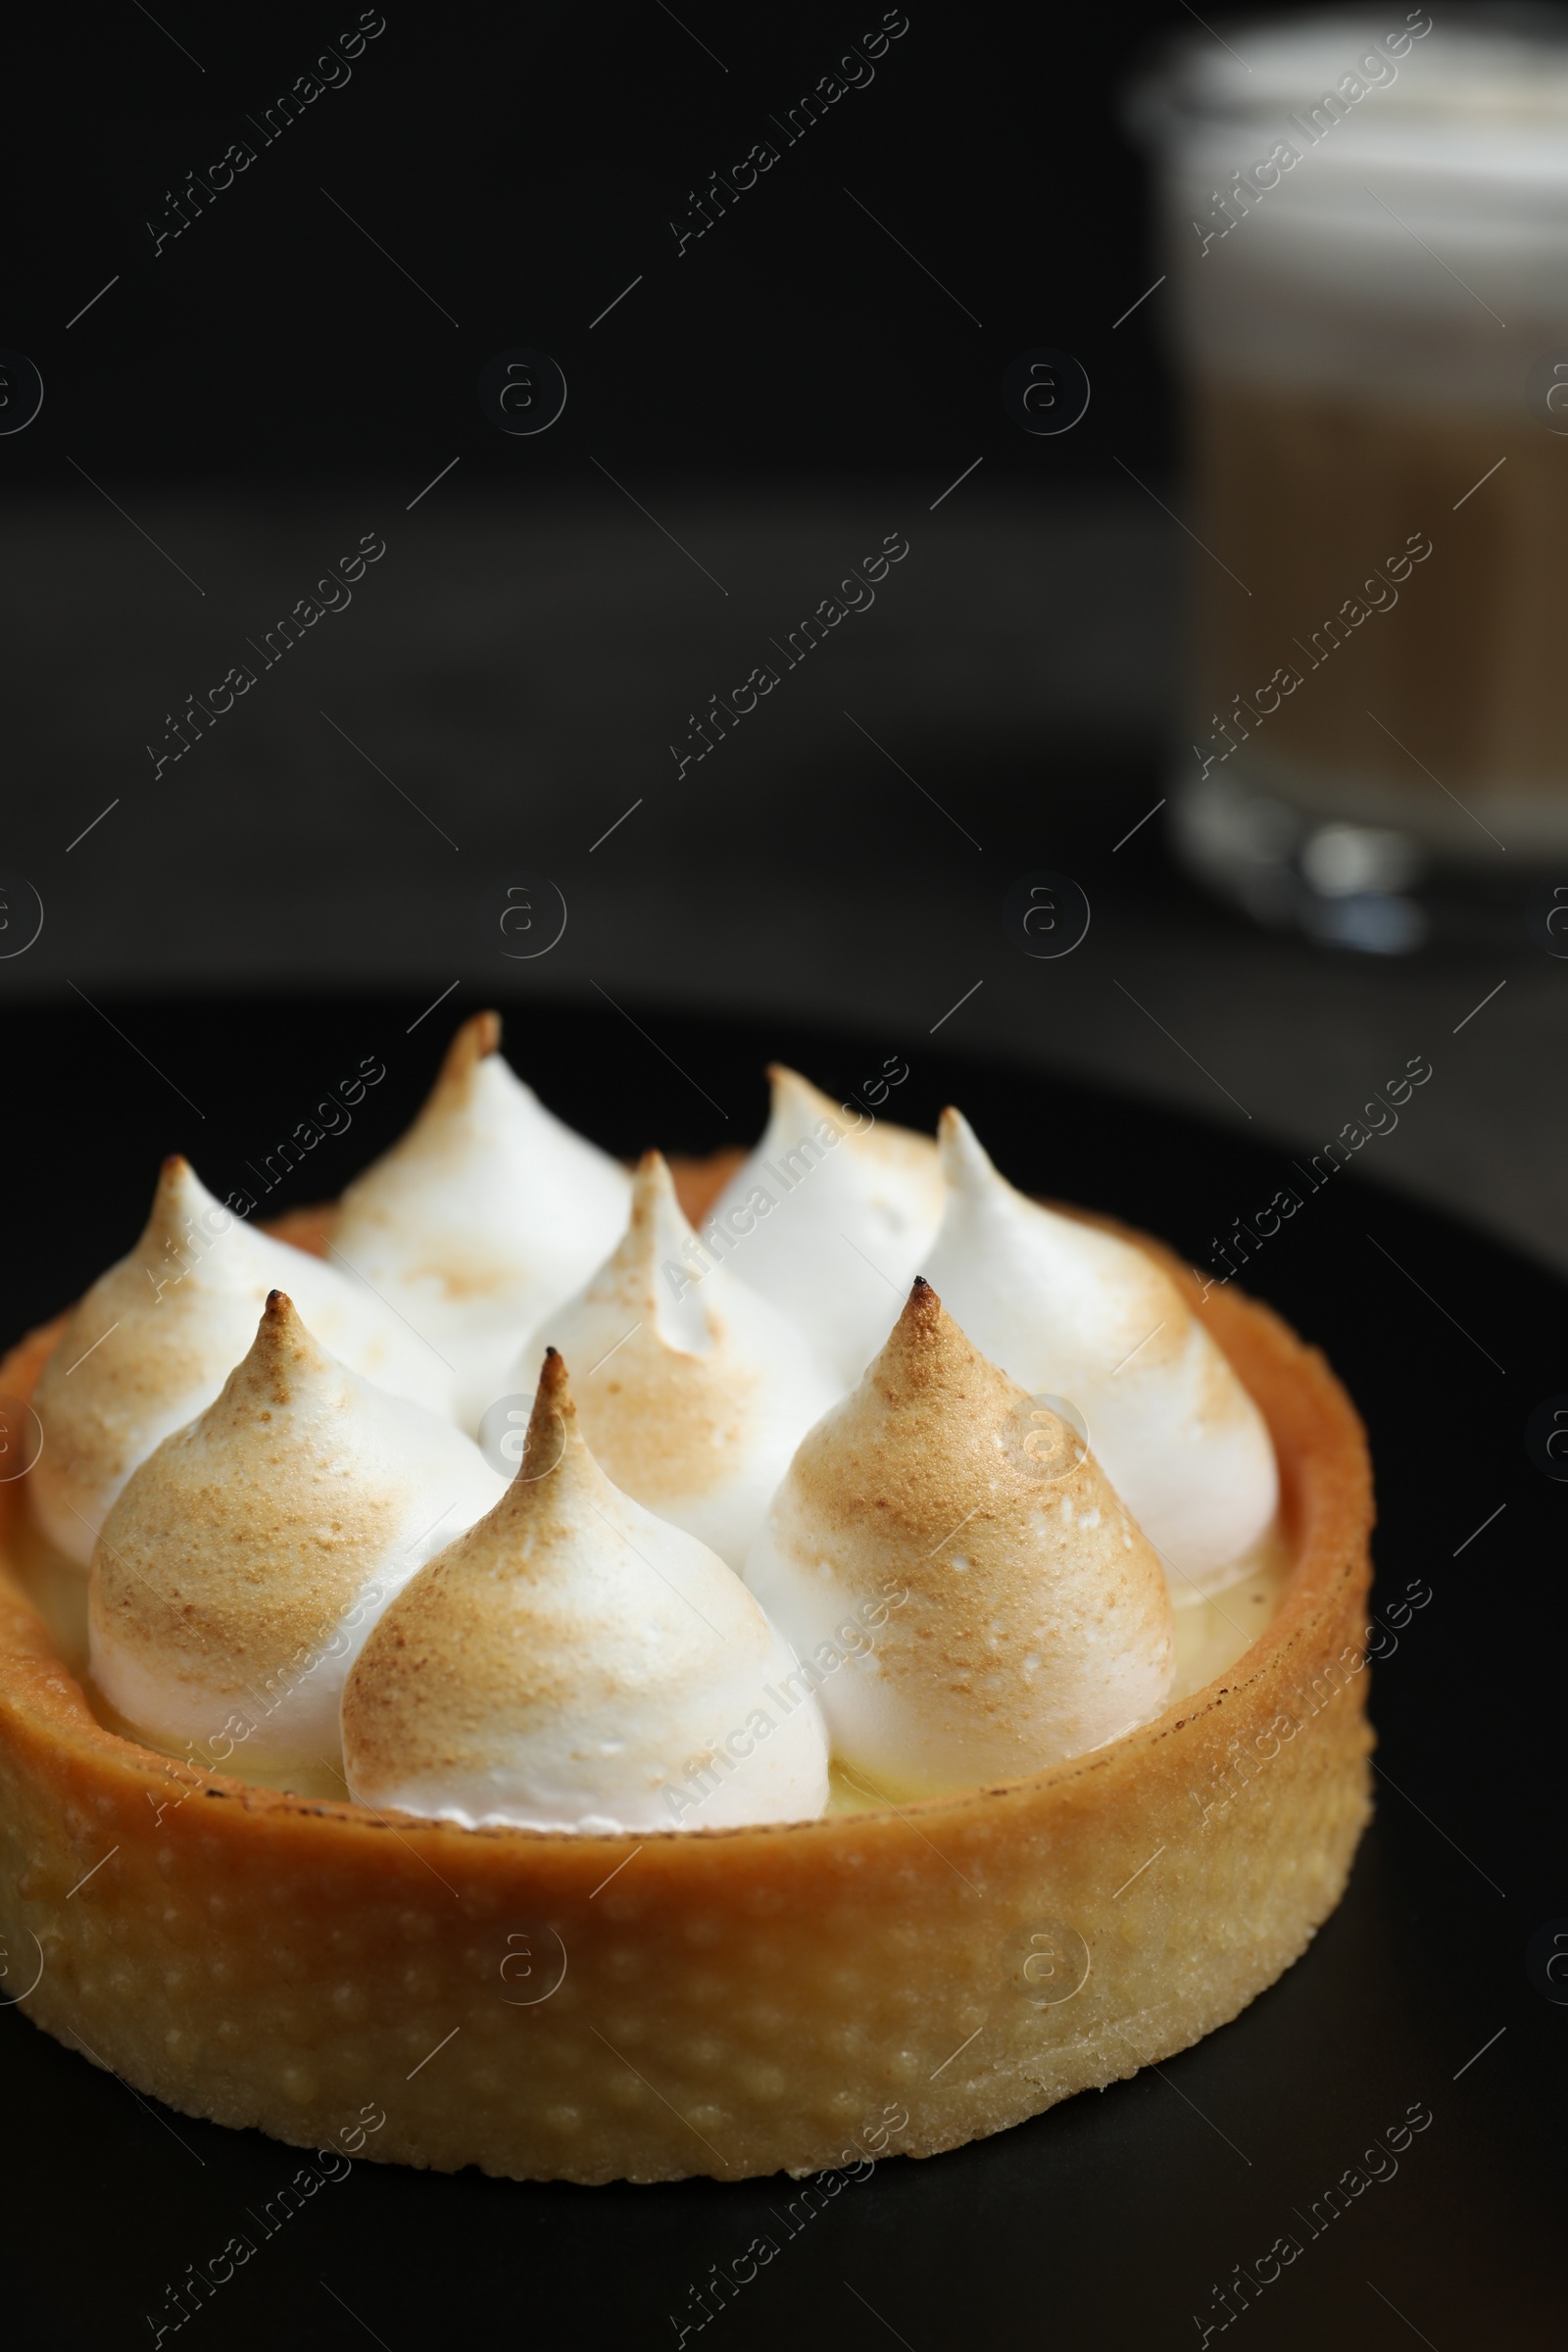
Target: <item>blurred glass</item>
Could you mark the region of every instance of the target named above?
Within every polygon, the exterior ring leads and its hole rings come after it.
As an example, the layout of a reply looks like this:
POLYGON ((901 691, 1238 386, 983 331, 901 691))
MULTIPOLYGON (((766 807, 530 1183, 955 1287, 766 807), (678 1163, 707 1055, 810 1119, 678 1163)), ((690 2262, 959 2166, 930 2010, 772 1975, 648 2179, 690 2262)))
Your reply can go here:
POLYGON ((1186 703, 1172 793, 1177 844, 1186 863, 1258 918, 1377 954, 1508 927, 1523 939, 1530 884, 1568 872, 1568 25, 1564 11, 1500 9, 1459 17, 1392 8, 1377 17, 1315 15, 1195 31, 1169 48, 1132 92, 1131 123, 1155 156, 1164 266, 1186 417, 1187 483, 1180 505, 1192 534, 1186 703))

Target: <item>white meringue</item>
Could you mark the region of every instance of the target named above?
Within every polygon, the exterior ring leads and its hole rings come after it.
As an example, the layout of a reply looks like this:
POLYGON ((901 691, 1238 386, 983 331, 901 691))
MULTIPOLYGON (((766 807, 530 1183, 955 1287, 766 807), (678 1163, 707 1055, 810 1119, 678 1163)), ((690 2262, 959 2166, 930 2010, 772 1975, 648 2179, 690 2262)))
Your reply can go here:
POLYGON ((487 1010, 465 1022, 452 1041, 433 1090, 409 1132, 345 1190, 332 1239, 337 1252, 457 1366, 460 1416, 471 1430, 502 1392, 503 1377, 523 1337, 546 1311, 573 1294, 613 1247, 626 1223, 630 1181, 617 1163, 553 1116, 500 1056, 500 1016, 487 1010))
POLYGON ((579 1370, 575 1391, 580 1427, 596 1461, 619 1490, 706 1544, 738 1571, 798 1441, 839 1395, 796 1325, 719 1264, 698 1273, 703 1260, 662 1155, 650 1152, 636 1171, 630 1223, 618 1247, 577 1298, 544 1317, 508 1385, 520 1387, 550 1342, 579 1370))
POLYGON ((131 1473, 163 1440, 212 1401, 253 1342, 257 1318, 272 1289, 286 1290, 324 1348, 378 1386, 443 1413, 452 1409, 451 1376, 439 1357, 371 1294, 339 1276, 332 1265, 248 1225, 216 1200, 177 1154, 164 1161, 148 1224, 134 1249, 94 1283, 74 1309, 41 1375, 33 1401, 45 1434, 42 1452, 28 1480, 34 1513, 49 1538, 67 1557, 85 1568, 104 1518, 131 1473))
POLYGON ((827 1742, 819 1709, 808 1695, 767 1706, 764 1689, 793 1673, 791 1651, 743 1584, 711 1551, 620 1493, 599 1469, 578 1432, 563 1357, 547 1353, 518 1474, 490 1514, 424 1568, 386 1609, 347 1682, 341 1716, 349 1787, 361 1800, 472 1826, 490 1823, 601 1835, 815 1818, 827 1802, 827 1742))
POLYGON ((271 1293, 248 1353, 205 1411, 170 1438, 135 1471, 111 1512, 93 1556, 88 1608, 90 1675, 111 1706, 154 1745, 172 1751, 192 1742, 200 1759, 239 1771, 332 1773, 339 1762, 338 1711, 344 1678, 382 1607, 430 1556, 491 1507, 506 1486, 458 1428, 368 1383, 323 1351, 284 1293, 271 1293))
POLYGON ((747 1564, 747 1581, 806 1661, 853 1786, 858 1769, 877 1793, 924 1793, 1023 1776, 1108 1741, 1161 1712, 1175 1660, 1170 1603, 1159 1560, 1077 1435, 979 1354, 926 1282, 917 1280, 893 1335, 855 1390, 803 1441, 747 1564))
POLYGON ((1070 1400, 1085 1418, 1090 1442, 1109 1479, 1166 1563, 1177 1602, 1217 1589, 1248 1570, 1248 1555, 1276 1518, 1279 1491, 1277 1463, 1263 1416, 1169 1274, 1132 1242, 1035 1203, 1002 1179, 961 1115, 950 1108, 941 1117, 940 1146, 950 1201, 925 1271, 973 1344, 1025 1389, 1070 1400))
POLYGON ((725 1188, 702 1233, 705 1243, 750 1285, 802 1327, 843 1385, 854 1383, 887 1336, 940 1223, 944 1200, 938 1156, 930 1140, 848 1104, 840 1106, 796 1073, 773 1064, 771 1112, 763 1138, 725 1188))

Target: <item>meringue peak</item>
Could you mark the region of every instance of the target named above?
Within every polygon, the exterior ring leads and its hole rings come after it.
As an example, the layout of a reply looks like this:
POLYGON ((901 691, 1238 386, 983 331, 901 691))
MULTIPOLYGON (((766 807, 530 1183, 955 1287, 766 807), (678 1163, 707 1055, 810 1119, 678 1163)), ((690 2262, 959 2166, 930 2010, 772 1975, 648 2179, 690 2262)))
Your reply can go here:
POLYGON ((765 1065, 771 1091, 769 1131, 776 1127, 784 1137, 803 1137, 816 1132, 824 1121, 854 1147, 854 1156, 868 1164, 878 1161, 911 1172, 931 1186, 936 1176, 934 1146, 929 1138, 886 1120, 875 1119, 857 1102, 838 1102, 789 1065, 775 1062, 765 1065))
POLYGON ((580 1371, 578 1405, 584 1434, 608 1476, 620 1490, 696 1537, 737 1569, 798 1441, 837 1393, 799 1329, 698 1242, 677 1201, 667 1165, 659 1153, 648 1152, 635 1173, 629 1223, 617 1247, 578 1295, 542 1319, 512 1377, 519 1391, 545 1341, 564 1349, 580 1371))
POLYGON ((284 1290, 270 1291, 251 1348, 202 1412, 164 1441, 132 1476, 110 1513, 93 1557, 88 1613, 91 1671, 112 1706, 158 1745, 227 1740, 215 1762, 247 1741, 241 1761, 269 1771, 306 1764, 331 1772, 338 1753, 336 1708, 346 1668, 378 1605, 445 1541, 491 1505, 502 1486, 471 1443, 450 1424, 364 1380, 320 1346, 284 1290))
POLYGON ((269 1291, 250 1349, 229 1374, 219 1395, 201 1416, 207 1431, 228 1433, 272 1419, 276 1412, 314 1414, 340 1403, 366 1385, 316 1342, 289 1294, 276 1287, 269 1291))
MULTIPOLYGON (((946 1311, 935 1289, 924 1276, 916 1276, 903 1309, 882 1350, 867 1368, 860 1387, 871 1387, 885 1407, 901 1412, 971 1413, 996 1425, 1011 1409, 1016 1394, 1010 1381, 977 1351, 946 1311)), ((956 1432, 950 1418, 944 1435, 950 1444, 956 1432)))
POLYGON ((545 1110, 534 1091, 515 1075, 501 1051, 503 1024, 498 1012, 484 1009, 466 1020, 451 1038, 431 1089, 410 1127, 344 1194, 345 1202, 368 1194, 374 1207, 384 1180, 394 1171, 432 1161, 447 1176, 475 1143, 505 1143, 520 1139, 536 1148, 547 1135, 558 1137, 591 1157, 604 1157, 545 1110))
POLYGON ((711 1289, 705 1297, 692 1280, 703 1261, 696 1235, 679 1205, 668 1164, 659 1151, 646 1152, 634 1172, 629 1222, 620 1245, 590 1286, 596 1293, 614 1289, 626 1305, 650 1317, 668 1346, 704 1355, 710 1350, 715 1338, 711 1289))
POLYGON ((811 1082, 788 1065, 770 1061, 765 1070, 771 1092, 770 1114, 791 1125, 798 1125, 802 1133, 808 1132, 818 1120, 825 1119, 840 1127, 844 1125, 844 1109, 811 1082))
POLYGON ((161 1161, 147 1223, 132 1252, 155 1299, 164 1288, 195 1274, 200 1287, 248 1288, 242 1252, 210 1249, 235 1222, 232 1212, 222 1205, 201 1181, 187 1157, 173 1152, 161 1161))
POLYGON ((194 1191, 196 1205, 206 1205, 213 1198, 200 1183, 188 1158, 183 1152, 170 1152, 160 1162, 154 1198, 152 1216, 155 1220, 162 1209, 179 1202, 182 1197, 194 1191))
POLYGON ((460 1548, 511 1578, 526 1581, 543 1568, 553 1543, 582 1533, 590 1513, 613 1532, 651 1518, 608 1479, 584 1440, 564 1355, 553 1346, 546 1348, 516 1472, 484 1519, 460 1548))
POLYGON ((536 1483, 559 1467, 567 1446, 575 1440, 585 1457, 586 1453, 576 1427, 576 1408, 564 1356, 555 1347, 547 1347, 517 1472, 512 1485, 536 1483))
POLYGON ((558 1516, 582 1503, 597 1503, 612 1491, 583 1443, 564 1359, 555 1347, 546 1349, 515 1473, 495 1507, 499 1525, 516 1526, 554 1508, 558 1516), (545 1496, 535 1492, 560 1474, 560 1483, 545 1496))
POLYGON ((268 1418, 270 1408, 315 1413, 331 1401, 341 1405, 368 1385, 317 1341, 291 1295, 277 1287, 269 1291, 251 1348, 231 1372, 219 1396, 207 1409, 210 1426, 242 1426, 253 1413, 268 1418))
POLYGON ((1194 1317, 1173 1279, 1148 1253, 1111 1233, 1048 1207, 1017 1192, 998 1170, 962 1112, 949 1105, 940 1115, 937 1144, 948 1191, 948 1205, 935 1261, 943 1269, 956 1226, 966 1224, 998 1248, 1026 1254, 1050 1282, 1062 1318, 1069 1312, 1081 1328, 1085 1355, 1106 1354, 1105 1374, 1127 1348, 1139 1345, 1139 1373, 1178 1357, 1194 1317))
POLYGON ((1170 1271, 1134 1240, 1028 1199, 1000 1175, 961 1113, 950 1108, 941 1116, 939 1147, 948 1187, 948 1209, 931 1251, 929 1272, 973 1342, 1024 1389, 1069 1398, 1085 1418, 1093 1446, 1115 1488, 1166 1563, 1177 1599, 1216 1589, 1246 1571, 1246 1557, 1266 1533, 1278 1506, 1278 1470, 1264 1418, 1170 1271))
POLYGON ((346 1259, 458 1364, 464 1418, 476 1426, 522 1337, 544 1311, 565 1298, 602 1259, 623 1228, 630 1187, 619 1165, 554 1116, 510 1067, 500 1051, 501 1017, 484 1010, 464 1023, 452 1040, 430 1093, 408 1132, 347 1188, 340 1205, 336 1239, 346 1259))
POLYGON ((723 1191, 704 1234, 710 1245, 729 1239, 734 1225, 748 1238, 735 1251, 735 1272, 804 1329, 843 1385, 855 1381, 886 1336, 902 1298, 936 1231, 943 1207, 942 1179, 933 1142, 877 1117, 854 1101, 838 1104, 791 1068, 772 1064, 770 1115, 762 1139, 723 1191))
MULTIPOLYGON (((836 1516, 906 1531, 916 1547, 954 1529, 953 1508, 988 1523, 1018 1501, 1037 1505, 1046 1480, 1027 1442, 1037 1422, 1059 1430, 1059 1419, 974 1348, 925 1277, 917 1277, 891 1336, 858 1384, 798 1449, 789 1480, 836 1516)), ((1094 1493, 1109 1487, 1084 1447, 1054 1447, 1048 1461, 1072 1453, 1074 1492, 1094 1493)), ((1018 1577, 1028 1580, 1028 1564, 1020 1557, 1018 1577)))
POLYGON ((452 1035, 429 1094, 414 1125, 394 1150, 436 1141, 441 1124, 447 1120, 483 1115, 486 1093, 493 1089, 499 1095, 505 1093, 505 1078, 513 1074, 500 1055, 503 1034, 502 1016, 494 1009, 484 1009, 466 1018, 452 1035))
POLYGON ((33 1507, 44 1531, 68 1558, 85 1568, 103 1519, 130 1474, 166 1437, 210 1403, 253 1342, 257 1317, 270 1290, 280 1287, 296 1298, 322 1346, 387 1390, 443 1411, 450 1401, 450 1376, 440 1359, 380 1301, 318 1258, 249 1225, 213 1198, 184 1157, 175 1153, 162 1162, 146 1226, 132 1250, 97 1279, 74 1309, 40 1377, 34 1401, 47 1441, 29 1483, 33 1507))
MULTIPOLYGON (((746 1588, 714 1553, 612 1486, 583 1441, 564 1354, 547 1349, 517 1475, 489 1513, 408 1584, 379 1622, 346 1687, 343 1708, 344 1752, 352 1791, 365 1800, 440 1818, 600 1833, 679 1826, 683 1813, 668 1800, 686 1780, 692 1756, 741 1737, 768 1683, 792 1671, 790 1651, 746 1588)), ((700 1826, 813 1817, 826 1803, 826 1740, 819 1712, 808 1698, 757 1744, 729 1748, 731 1780, 716 1789, 700 1826)))
POLYGON ((942 1317, 941 1301, 931 1284, 923 1274, 917 1274, 912 1283, 909 1295, 895 1330, 908 1339, 917 1334, 934 1337, 940 1330, 942 1317))
POLYGON ((436 1083, 437 1092, 444 1090, 460 1091, 466 1087, 477 1066, 490 1056, 499 1053, 503 1040, 504 1026, 501 1014, 492 1007, 477 1012, 461 1024, 450 1041, 436 1083))
POLYGON ((804 1656, 883 1613, 888 1630, 820 1693, 839 1753, 912 1793, 1026 1774, 1112 1740, 1160 1711, 1170 1685, 1174 1654, 1170 1605, 1159 1561, 1092 1454, 1044 1400, 1023 1392, 970 1343, 928 1281, 918 1277, 892 1335, 856 1389, 802 1443, 747 1564, 747 1580, 804 1656))
POLYGON ((285 1404, 293 1400, 293 1381, 301 1377, 327 1375, 331 1361, 313 1340, 288 1294, 276 1287, 269 1291, 252 1349, 225 1386, 239 1382, 244 1374, 270 1381, 276 1402, 285 1404))

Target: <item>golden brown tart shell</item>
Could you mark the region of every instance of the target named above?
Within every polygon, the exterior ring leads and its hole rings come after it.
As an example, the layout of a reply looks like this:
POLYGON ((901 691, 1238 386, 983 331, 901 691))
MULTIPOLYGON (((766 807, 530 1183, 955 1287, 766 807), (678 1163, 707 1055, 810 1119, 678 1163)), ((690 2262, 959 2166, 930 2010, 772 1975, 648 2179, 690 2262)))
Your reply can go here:
MULTIPOLYGON (((1373 1492, 1362 1425, 1325 1361, 1267 1308, 1229 1288, 1212 1290, 1198 1309, 1266 1416, 1279 1457, 1292 1570, 1274 1619, 1231 1670, 1113 1745, 1006 1786, 797 1825, 604 1838, 463 1828, 291 1796, 175 1764, 102 1727, 11 1569, 26 1482, 0 1485, 0 1940, 31 2020, 178 2110, 306 2146, 349 2144, 363 2110, 386 2119, 354 2152, 416 2165, 579 2182, 804 2173, 844 2163, 879 2117, 893 2152, 933 2155, 1177 2053, 1233 2017, 1298 1958, 1340 1898, 1370 1805, 1364 1648, 1373 1492)), ((60 1326, 32 1333, 0 1367, 0 1394, 27 1396, 60 1326)), ((701 1209, 734 1161, 677 1169, 687 1213, 701 1209)), ((326 1211, 298 1214, 275 1229, 310 1247, 326 1229, 326 1211)), ((1160 1246, 1146 1241, 1196 1299, 1197 1284, 1160 1246)))

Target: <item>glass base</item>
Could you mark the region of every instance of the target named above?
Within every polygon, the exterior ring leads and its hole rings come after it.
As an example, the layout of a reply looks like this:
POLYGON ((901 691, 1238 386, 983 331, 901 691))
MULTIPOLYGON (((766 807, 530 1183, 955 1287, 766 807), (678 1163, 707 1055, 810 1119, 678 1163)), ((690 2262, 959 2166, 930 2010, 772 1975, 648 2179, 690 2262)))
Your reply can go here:
POLYGON ((1558 956, 1568 953, 1568 853, 1551 869, 1540 858, 1509 856, 1504 872, 1449 862, 1409 831, 1306 810, 1279 792, 1255 788, 1237 775, 1195 780, 1189 772, 1171 787, 1171 838, 1179 864, 1260 925, 1298 932, 1320 945, 1371 956, 1407 956, 1425 949, 1540 949, 1558 956))

